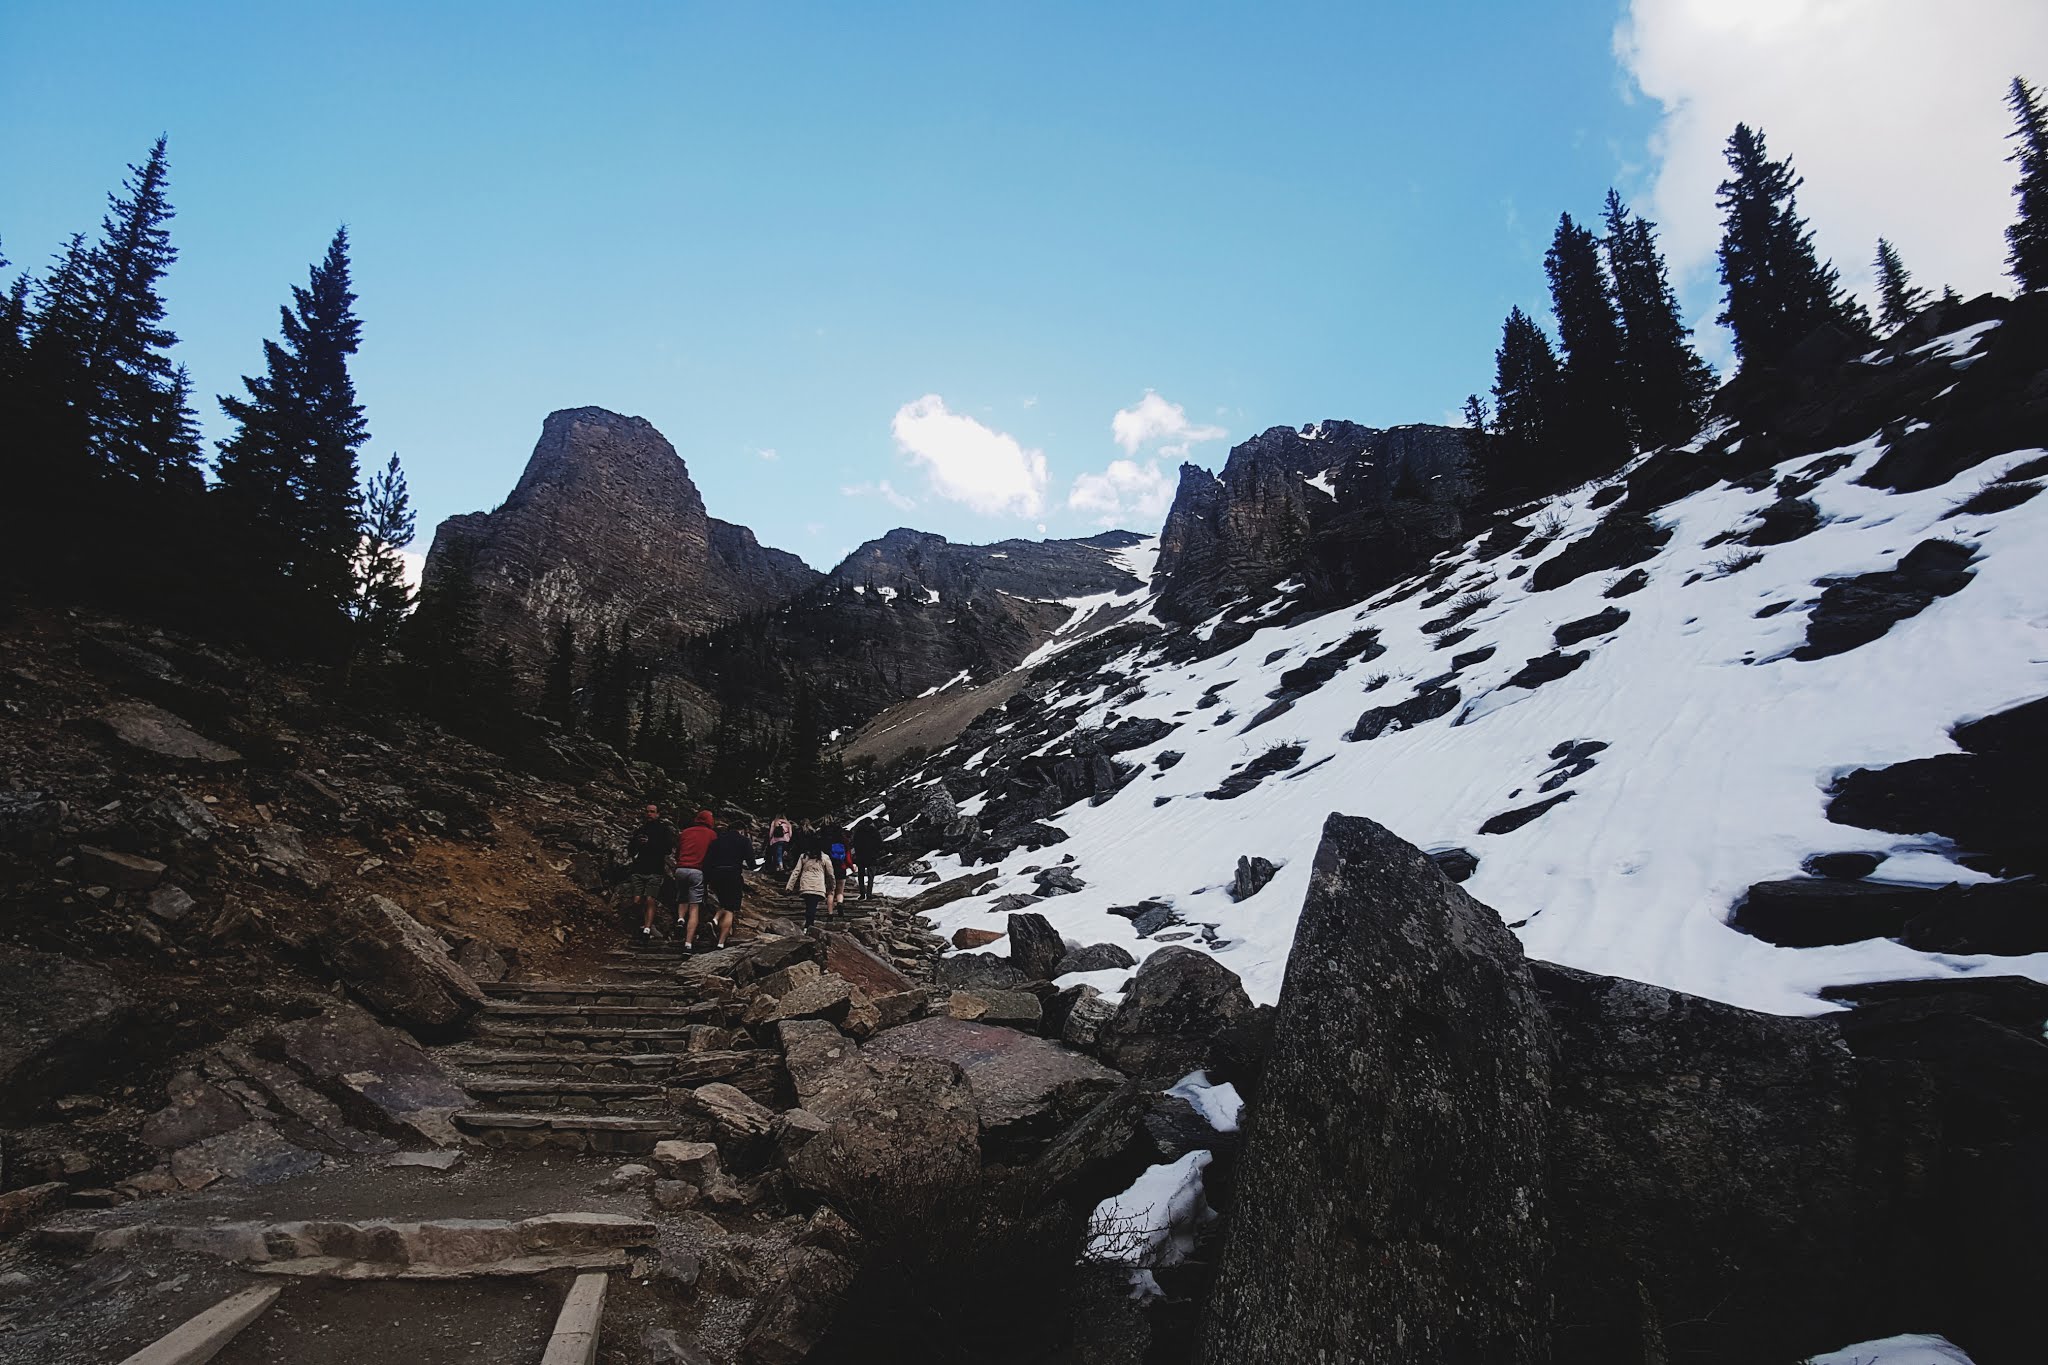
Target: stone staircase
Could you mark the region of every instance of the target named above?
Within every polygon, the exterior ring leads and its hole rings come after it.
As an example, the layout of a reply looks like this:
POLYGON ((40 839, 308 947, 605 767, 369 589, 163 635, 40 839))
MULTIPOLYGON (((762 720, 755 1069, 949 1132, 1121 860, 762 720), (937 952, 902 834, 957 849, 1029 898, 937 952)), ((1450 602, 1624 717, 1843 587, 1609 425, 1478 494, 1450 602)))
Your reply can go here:
POLYGON ((488 1002, 473 1020, 467 1041, 436 1051, 478 1103, 453 1117, 464 1135, 492 1149, 545 1149, 607 1154, 645 1154, 663 1139, 693 1136, 702 1126, 685 1108, 691 1088, 723 1081, 761 1100, 772 1101, 780 1084, 779 1056, 756 1045, 740 1024, 744 1003, 727 973, 764 946, 757 939, 725 949, 685 956, 667 943, 612 953, 598 981, 515 981, 487 984, 488 1002))

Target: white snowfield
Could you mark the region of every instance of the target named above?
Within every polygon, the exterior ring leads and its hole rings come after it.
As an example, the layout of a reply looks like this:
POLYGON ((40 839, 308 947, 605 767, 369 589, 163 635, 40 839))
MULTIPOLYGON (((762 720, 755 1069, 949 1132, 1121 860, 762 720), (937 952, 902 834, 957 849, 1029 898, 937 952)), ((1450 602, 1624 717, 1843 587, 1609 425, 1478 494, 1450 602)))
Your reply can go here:
MULTIPOLYGON (((1050 818, 1068 842, 1007 857, 988 892, 934 912, 939 929, 1003 926, 986 908, 996 896, 1035 889, 1026 871, 1072 857, 1086 889, 1032 906, 1074 943, 1117 942, 1140 958, 1169 942, 1215 954, 1260 1002, 1276 1000, 1323 822, 1332 811, 1369 816, 1427 850, 1461 845, 1480 859, 1466 890, 1501 913, 1534 958, 1682 990, 1753 1009, 1800 1015, 1835 1008, 1815 996, 1826 985, 1980 972, 2048 978, 2048 956, 1963 958, 1926 954, 1887 940, 1811 949, 1781 949, 1727 927, 1731 905, 1755 881, 1799 875, 1806 855, 1851 849, 1890 855, 1878 877, 1919 883, 1984 880, 1951 861, 1945 841, 1836 826, 1824 817, 1827 787, 1845 771, 1955 751, 1949 727, 2048 694, 2048 495, 1996 514, 1948 516, 1963 499, 2041 450, 1993 457, 1936 489, 1898 495, 1854 483, 1882 453, 1875 436, 1811 491, 1825 524, 1800 540, 1753 550, 1708 540, 1745 526, 1776 494, 1716 485, 1655 514, 1675 534, 1645 569, 1649 586, 1613 601, 1602 595, 1622 574, 1597 572, 1545 593, 1508 573, 1556 554, 1600 520, 1589 486, 1551 501, 1521 520, 1564 525, 1541 554, 1481 561, 1467 544, 1446 584, 1497 595, 1461 624, 1477 632, 1447 649, 1419 627, 1451 609, 1418 593, 1381 607, 1368 602, 1258 633, 1231 651, 1188 667, 1164 663, 1150 644, 1109 665, 1143 681, 1137 700, 1055 694, 1066 732, 1138 716, 1179 722, 1170 736, 1117 758, 1144 769, 1101 807, 1079 803, 1050 818), (1977 548, 1973 581, 1870 643, 1824 660, 1792 660, 1824 578, 1887 569, 1923 539, 1952 536, 1977 548), (1454 678, 1463 700, 1449 715, 1361 742, 1344 739, 1364 709, 1401 703, 1460 654, 1490 646, 1496 653, 1454 678), (1364 627, 1377 628, 1386 654, 1352 663, 1286 713, 1245 735, 1281 674, 1364 627), (1555 650, 1552 630, 1613 606, 1630 614, 1614 632, 1567 647, 1591 652, 1579 669, 1533 689, 1504 685, 1527 661, 1555 650), (1479 834, 1488 817, 1533 803, 1559 744, 1604 741, 1591 770, 1563 784, 1571 798, 1508 834, 1479 834), (1235 800, 1203 796, 1235 769, 1282 742, 1304 746, 1299 763, 1235 800), (1109 907, 1163 899, 1185 921, 1145 940, 1109 907), (1281 864, 1271 884, 1240 904, 1226 891, 1240 854, 1281 864), (1168 749, 1186 757, 1163 773, 1151 761, 1168 749), (1197 710, 1197 700, 1219 683, 1221 705, 1197 710)), ((1076 643, 1106 603, 1094 603, 1025 666, 1076 643)), ((1778 466, 1787 475, 1832 452, 1814 451, 1778 466)), ((935 858, 941 876, 961 874, 957 860, 935 858)), ((1129 553, 1149 569, 1157 544, 1129 553)))

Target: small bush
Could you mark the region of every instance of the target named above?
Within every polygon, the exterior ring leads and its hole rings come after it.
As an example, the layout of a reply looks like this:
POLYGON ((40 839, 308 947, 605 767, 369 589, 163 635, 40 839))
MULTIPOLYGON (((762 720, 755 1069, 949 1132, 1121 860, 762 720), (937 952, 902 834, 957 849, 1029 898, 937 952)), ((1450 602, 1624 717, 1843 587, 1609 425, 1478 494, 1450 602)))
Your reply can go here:
POLYGON ((1759 551, 1750 550, 1729 554, 1714 561, 1712 565, 1717 577, 1725 577, 1743 570, 1761 561, 1763 554, 1759 551))

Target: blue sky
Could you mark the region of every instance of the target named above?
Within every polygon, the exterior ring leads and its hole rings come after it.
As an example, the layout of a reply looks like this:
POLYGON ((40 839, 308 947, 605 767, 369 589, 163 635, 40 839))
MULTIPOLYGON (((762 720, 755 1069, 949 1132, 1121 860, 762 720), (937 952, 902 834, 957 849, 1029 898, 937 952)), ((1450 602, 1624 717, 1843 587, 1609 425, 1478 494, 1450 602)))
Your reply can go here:
MULTIPOLYGON (((211 395, 233 390, 337 223, 350 225, 365 340, 355 371, 374 434, 367 457, 402 456, 428 538, 441 516, 495 505, 514 483, 548 410, 592 404, 649 417, 683 454, 711 510, 824 567, 861 540, 904 523, 963 539, 1092 532, 1105 518, 1151 530, 1180 456, 1219 466, 1230 444, 1268 426, 1343 416, 1377 425, 1448 419, 1468 391, 1485 388, 1503 312, 1543 303, 1541 253, 1560 210, 1591 217, 1609 184, 1683 224, 1687 303, 1710 314, 1711 191, 1696 188, 1735 115, 1759 120, 1835 209, 1845 268, 1868 256, 1866 180, 1898 163, 1856 160, 1870 136, 1819 145, 1840 124, 1755 81, 1758 45, 1789 62, 1832 35, 1820 0, 1636 0, 1628 4, 604 5, 117 5, 15 1, 0 9, 0 238, 15 262, 39 269, 67 232, 96 225, 106 192, 159 130, 169 132, 179 261, 166 292, 211 436, 224 431, 211 395)), ((1903 211, 1890 231, 1927 281, 1996 286, 1977 242, 2010 218, 1997 192, 2002 72, 2048 6, 1985 0, 1941 25, 1958 57, 1892 106, 1969 109, 1975 213, 1903 211)), ((1919 8, 1898 9, 1875 60, 1928 61, 1919 8)), ((1940 123, 1926 159, 1954 162, 1940 123)))

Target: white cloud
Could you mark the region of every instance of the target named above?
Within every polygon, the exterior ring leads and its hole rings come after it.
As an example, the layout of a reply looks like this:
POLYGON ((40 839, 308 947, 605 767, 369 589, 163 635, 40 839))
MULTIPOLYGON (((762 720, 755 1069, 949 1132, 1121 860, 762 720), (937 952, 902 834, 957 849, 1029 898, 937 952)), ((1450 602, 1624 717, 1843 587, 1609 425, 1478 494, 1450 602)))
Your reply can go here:
POLYGON ((1714 191, 1727 172, 1722 146, 1738 120, 1763 131, 1773 157, 1791 156, 1806 182, 1798 198, 1820 248, 1855 289, 1867 286, 1877 236, 1893 241, 1918 283, 1936 292, 1946 282, 1965 294, 2014 288, 2003 272, 2003 229, 2014 217, 2009 113, 2001 102, 2011 78, 2048 52, 2048 5, 2039 0, 1971 0, 1943 5, 1916 0, 1632 0, 1613 37, 1616 56, 1638 88, 1664 108, 1651 146, 1656 165, 1643 211, 1657 221, 1675 274, 1696 284, 1711 280, 1720 227, 1714 191))
POLYGON ((1112 417, 1111 428, 1114 439, 1127 455, 1134 455, 1146 445, 1156 445, 1161 455, 1177 458, 1185 456, 1190 445, 1225 438, 1228 433, 1220 427, 1190 423, 1183 407, 1148 389, 1142 399, 1132 407, 1120 410, 1112 417))
POLYGON ((760 448, 755 451, 756 456, 764 462, 776 462, 779 458, 779 452, 773 448, 760 448))
POLYGON ((1153 522, 1162 519, 1173 501, 1174 487, 1155 460, 1144 463, 1122 459, 1112 461, 1102 473, 1084 473, 1076 478, 1066 501, 1069 509, 1094 514, 1098 524, 1115 527, 1127 521, 1153 522))
POLYGON ((885 479, 878 482, 842 486, 841 495, 850 497, 869 496, 879 496, 899 510, 909 510, 917 505, 914 499, 893 488, 891 482, 885 479))
POLYGON ((987 516, 1014 515, 1029 517, 1042 513, 1048 478, 1047 459, 1040 450, 1025 448, 1014 438, 949 409, 940 395, 928 394, 899 408, 892 422, 892 432, 900 449, 925 468, 933 493, 987 516))
POLYGON ((398 554, 403 566, 404 582, 416 592, 422 584, 425 559, 425 555, 408 550, 400 550, 398 554))

